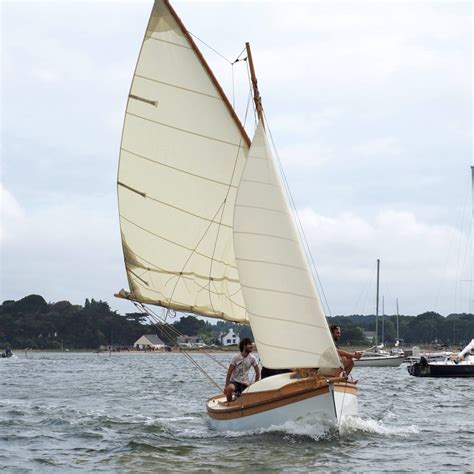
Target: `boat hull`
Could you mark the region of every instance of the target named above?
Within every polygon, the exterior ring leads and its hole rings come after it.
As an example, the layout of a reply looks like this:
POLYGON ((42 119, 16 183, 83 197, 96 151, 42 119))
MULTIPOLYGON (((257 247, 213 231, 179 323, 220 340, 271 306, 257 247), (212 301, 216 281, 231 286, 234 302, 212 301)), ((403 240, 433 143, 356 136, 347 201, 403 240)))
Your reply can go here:
POLYGON ((402 364, 404 360, 404 355, 398 356, 372 356, 355 360, 354 363, 356 367, 398 367, 402 364))
POLYGON ((357 415, 357 389, 354 385, 341 382, 329 383, 324 382, 320 379, 309 378, 292 381, 287 373, 268 378, 274 380, 276 388, 269 390, 258 390, 258 383, 253 385, 254 390, 242 394, 241 398, 229 403, 225 403, 225 397, 221 395, 209 399, 207 407, 211 425, 218 431, 242 431, 259 429, 282 425, 289 421, 297 421, 331 423, 338 422, 344 415, 357 415))
POLYGON ((436 363, 430 363, 425 360, 421 360, 421 361, 406 367, 410 375, 420 377, 474 377, 474 364, 436 363))

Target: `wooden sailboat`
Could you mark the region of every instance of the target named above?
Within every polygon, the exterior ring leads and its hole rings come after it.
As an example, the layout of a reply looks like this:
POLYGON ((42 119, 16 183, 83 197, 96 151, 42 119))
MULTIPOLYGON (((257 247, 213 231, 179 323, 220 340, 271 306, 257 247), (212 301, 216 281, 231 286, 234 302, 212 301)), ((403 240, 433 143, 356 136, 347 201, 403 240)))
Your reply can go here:
POLYGON ((221 87, 183 24, 167 0, 157 0, 153 6, 130 90, 123 130, 118 177, 119 214, 125 263, 130 290, 121 290, 117 296, 138 302, 251 325, 262 364, 270 369, 317 368, 315 376, 300 371, 273 376, 251 385, 239 399, 227 403, 222 393, 208 399, 207 410, 212 423, 220 430, 257 428, 309 416, 337 421, 343 416, 357 414, 357 388, 337 375, 341 366, 291 211, 272 156, 263 119, 263 111, 249 45, 247 57, 252 78, 254 100, 259 122, 251 141, 221 87))

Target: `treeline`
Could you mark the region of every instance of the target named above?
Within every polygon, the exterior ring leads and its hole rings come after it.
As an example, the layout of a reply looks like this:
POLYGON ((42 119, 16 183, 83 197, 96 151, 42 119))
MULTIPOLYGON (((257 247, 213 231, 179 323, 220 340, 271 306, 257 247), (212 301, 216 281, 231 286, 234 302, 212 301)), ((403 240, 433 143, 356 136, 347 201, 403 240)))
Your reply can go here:
MULTIPOLYGON (((406 345, 421 344, 441 344, 452 346, 465 344, 474 338, 474 314, 451 314, 446 317, 434 312, 426 312, 416 316, 400 315, 398 318, 399 338, 406 345)), ((376 315, 353 315, 351 316, 328 317, 329 324, 337 324, 341 326, 341 344, 363 344, 368 342, 364 332, 374 332, 373 338, 375 341, 376 315)), ((378 343, 384 342, 388 345, 395 343, 397 336, 397 316, 385 316, 378 317, 378 335, 377 339, 378 343)))
MULTIPOLYGON (((110 309, 109 304, 105 302, 86 299, 84 306, 74 305, 67 301, 48 303, 40 295, 31 295, 17 301, 4 301, 0 307, 0 350, 8 346, 14 348, 53 349, 95 349, 101 346, 130 346, 144 334, 157 334, 167 345, 174 346, 178 335, 198 336, 208 344, 219 344, 218 336, 231 328, 242 337, 252 337, 250 327, 224 321, 216 320, 214 324, 204 321, 193 316, 185 316, 175 321, 171 320, 166 324, 156 325, 151 323, 143 313, 129 313, 122 315, 110 309)), ((474 314, 452 314, 446 317, 433 312, 427 312, 416 316, 403 315, 399 317, 399 336, 406 345, 437 343, 451 345, 462 345, 474 338, 474 314)), ((375 338, 367 332, 375 332, 375 315, 330 316, 327 323, 340 325, 342 330, 341 344, 371 345, 375 338)), ((378 343, 394 344, 396 338, 396 316, 385 316, 378 319, 378 343)))
POLYGON ((166 344, 174 346, 178 335, 198 336, 207 343, 219 345, 218 335, 232 328, 243 337, 251 336, 251 331, 248 327, 225 321, 218 321, 215 325, 191 316, 183 317, 179 320, 158 326, 151 323, 143 313, 130 313, 123 315, 111 310, 107 302, 86 299, 84 306, 71 304, 68 300, 48 304, 41 295, 30 295, 18 301, 10 300, 4 301, 0 307, 0 350, 6 347, 40 349, 95 349, 107 345, 129 347, 144 334, 157 334, 166 344))

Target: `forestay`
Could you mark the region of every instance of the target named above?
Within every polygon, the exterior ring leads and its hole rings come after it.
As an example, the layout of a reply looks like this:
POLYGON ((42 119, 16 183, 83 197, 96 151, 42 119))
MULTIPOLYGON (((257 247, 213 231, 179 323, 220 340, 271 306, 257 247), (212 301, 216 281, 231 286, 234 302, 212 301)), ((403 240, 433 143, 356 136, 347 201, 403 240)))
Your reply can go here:
POLYGON ((248 151, 248 138, 192 40, 167 2, 162 0, 155 2, 138 60, 127 105, 121 146, 118 182, 120 222, 125 262, 132 298, 142 302, 239 322, 248 322, 235 259, 233 241, 233 216, 236 193, 248 151))
POLYGON ((252 329, 263 365, 270 368, 307 367, 339 367, 340 363, 315 286, 286 197, 276 170, 264 128, 260 124, 256 130, 238 192, 234 221, 234 243, 241 284, 252 329))

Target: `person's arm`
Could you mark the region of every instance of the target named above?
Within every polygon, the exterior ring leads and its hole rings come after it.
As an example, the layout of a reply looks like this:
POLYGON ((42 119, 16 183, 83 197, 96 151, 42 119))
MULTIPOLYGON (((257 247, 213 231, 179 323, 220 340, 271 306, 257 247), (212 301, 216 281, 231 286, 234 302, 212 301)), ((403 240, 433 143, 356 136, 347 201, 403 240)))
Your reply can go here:
POLYGON ((236 367, 232 364, 230 364, 227 372, 225 386, 227 386, 230 382, 232 374, 235 368, 236 367))
POLYGON ((255 382, 259 381, 260 379, 260 369, 258 365, 258 364, 254 366, 255 372, 255 382))
POLYGON ((342 349, 337 349, 339 356, 344 357, 351 359, 360 359, 360 358, 362 354, 361 352, 357 351, 353 353, 341 350, 342 349))

